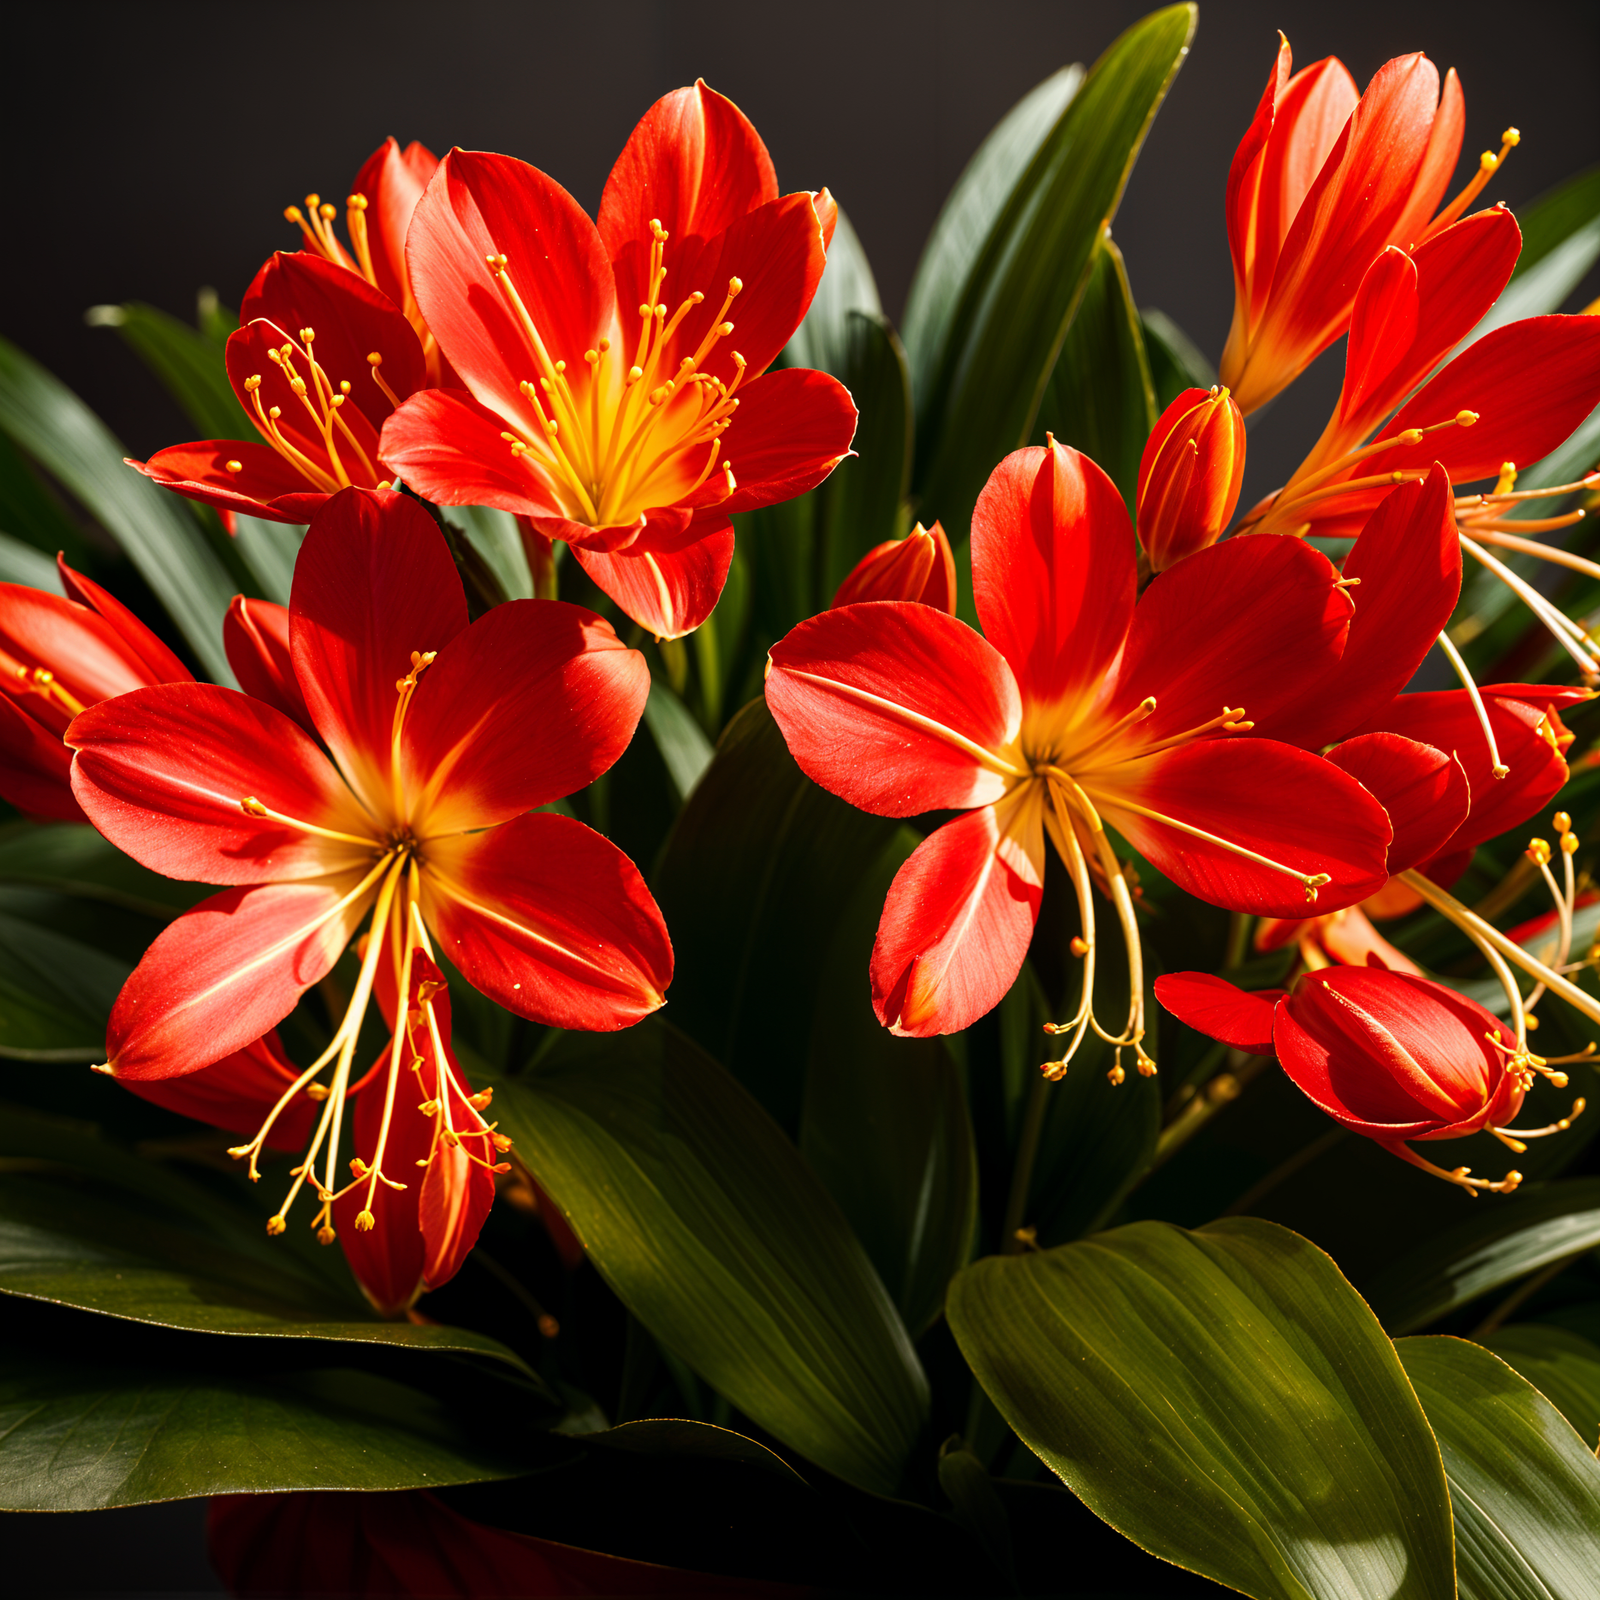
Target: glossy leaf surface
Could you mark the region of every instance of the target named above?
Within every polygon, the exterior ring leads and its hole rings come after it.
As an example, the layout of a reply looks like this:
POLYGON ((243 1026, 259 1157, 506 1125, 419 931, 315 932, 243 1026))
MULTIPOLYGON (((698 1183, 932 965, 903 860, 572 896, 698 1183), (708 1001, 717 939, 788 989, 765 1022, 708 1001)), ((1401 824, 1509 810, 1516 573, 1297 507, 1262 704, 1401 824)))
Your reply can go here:
POLYGON ((1494 1354, 1463 1340, 1440 1337, 1402 1338, 1396 1347, 1440 1443, 1454 1504, 1460 1600, 1587 1600, 1596 1593, 1596 1574, 1600 1572, 1600 1465, 1552 1404, 1494 1354))
POLYGON ((1454 1594, 1449 1503, 1437 1448, 1388 1338, 1328 1257, 1300 1237, 1272 1225, 1241 1218, 1190 1233, 1160 1223, 1138 1223, 1055 1249, 981 1261, 956 1278, 947 1305, 952 1331, 982 1384, 1014 1431, 1100 1516, 1150 1552, 1263 1600, 1447 1600, 1454 1594))
POLYGON ((650 1022, 611 1037, 567 1033, 528 1073, 499 1085, 494 1106, 524 1159, 560 1207, 612 1288, 657 1340, 774 1437, 847 1481, 880 1493, 893 1493, 927 1410, 926 1380, 890 1298, 834 1201, 768 1115, 714 1060, 666 1024, 650 1022))
POLYGON ((1521 1374, 1560 1410, 1587 1446, 1592 1438, 1600 1452, 1600 1346, 1565 1328, 1536 1322, 1506 1326, 1486 1340, 1487 1347, 1521 1374))
POLYGON ((713 750, 703 731, 683 703, 664 682, 652 680, 643 719, 654 740, 679 801, 686 799, 696 786, 712 760, 713 750))

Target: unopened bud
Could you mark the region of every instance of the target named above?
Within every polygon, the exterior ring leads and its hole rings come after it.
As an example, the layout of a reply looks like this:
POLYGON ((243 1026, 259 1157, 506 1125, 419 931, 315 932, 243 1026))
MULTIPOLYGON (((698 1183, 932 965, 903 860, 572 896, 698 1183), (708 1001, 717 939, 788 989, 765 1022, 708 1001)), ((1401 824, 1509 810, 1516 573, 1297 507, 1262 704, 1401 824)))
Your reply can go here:
POLYGON ((927 530, 919 522, 904 539, 885 541, 868 552, 840 585, 832 604, 836 607, 860 602, 889 600, 918 602, 954 614, 956 606, 956 579, 953 553, 943 529, 937 521, 927 530))
POLYGON ((1245 432, 1242 414, 1227 388, 1185 390, 1163 413, 1148 441, 1141 460, 1136 499, 1137 532, 1152 571, 1160 572, 1217 541, 1231 518, 1241 491, 1245 457, 1245 432))

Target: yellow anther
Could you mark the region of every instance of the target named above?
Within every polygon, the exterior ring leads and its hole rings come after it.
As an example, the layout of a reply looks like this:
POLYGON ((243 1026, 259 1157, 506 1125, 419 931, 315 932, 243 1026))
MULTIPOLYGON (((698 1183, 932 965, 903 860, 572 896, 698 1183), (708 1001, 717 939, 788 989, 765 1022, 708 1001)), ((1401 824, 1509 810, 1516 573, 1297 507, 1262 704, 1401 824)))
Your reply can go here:
POLYGON ((731 276, 728 282, 728 294, 731 296, 736 296, 741 292, 743 287, 742 280, 736 276, 731 276))
POLYGON ((1464 409, 1458 412, 1454 420, 1459 425, 1463 427, 1469 427, 1475 424, 1479 419, 1479 413, 1464 409))
POLYGON ((225 467, 227 471, 234 474, 238 474, 243 470, 242 463, 237 460, 231 459, 225 462, 225 467))
POLYGON ((354 1226, 358 1232, 370 1232, 375 1226, 375 1216, 370 1210, 364 1209, 357 1215, 354 1226))
POLYGON ((417 1106, 419 1113, 426 1117, 432 1118, 438 1114, 440 1107, 439 1099, 431 1099, 417 1106))
POLYGON ((1552 825, 1557 833, 1565 835, 1570 831, 1572 825, 1570 815, 1563 811, 1557 811, 1552 818, 1552 825))
POLYGON ((510 1150, 514 1144, 510 1136, 496 1132, 491 1135, 492 1141, 497 1151, 504 1153, 510 1150))
POLYGON ((266 1226, 266 1230, 269 1236, 278 1236, 284 1233, 287 1225, 285 1219, 280 1213, 268 1219, 266 1226))
POLYGON ((361 1178, 369 1175, 370 1170, 365 1162, 360 1157, 353 1157, 349 1163, 349 1167, 354 1177, 361 1178))
POLYGON ((1485 151, 1480 155, 1480 170, 1485 173, 1492 173, 1499 164, 1499 157, 1495 152, 1485 151))
POLYGON ((331 1225, 325 1224, 317 1230, 317 1241, 325 1247, 330 1245, 336 1240, 336 1232, 331 1225))
POLYGON ((1073 956, 1081 958, 1087 954, 1090 947, 1081 936, 1074 936, 1070 942, 1069 947, 1073 956))
POLYGON ((1537 865, 1542 866, 1547 865, 1551 859, 1551 849, 1549 844, 1546 840, 1539 838, 1532 838, 1526 852, 1527 857, 1537 865))
POLYGON ((1521 135, 1519 130, 1513 126, 1503 131, 1502 138, 1503 144, 1514 148, 1520 144, 1521 135))
POLYGON ((1570 833, 1564 833, 1560 839, 1560 847, 1563 853, 1568 856, 1575 854, 1580 845, 1577 835, 1570 833))
POLYGON ((312 1083, 307 1085, 304 1091, 309 1099, 320 1102, 329 1098, 330 1091, 327 1085, 319 1083, 312 1083))
POLYGON ((242 812, 253 817, 259 818, 267 816, 267 809, 255 796, 247 796, 240 800, 240 808, 242 812))
POLYGON ((475 1109, 482 1110, 489 1106, 493 1097, 493 1089, 489 1088, 470 1096, 467 1103, 475 1109))
POLYGON ((1492 492, 1496 496, 1508 494, 1514 490, 1518 475, 1515 463, 1510 461, 1505 461, 1501 465, 1495 488, 1492 492))

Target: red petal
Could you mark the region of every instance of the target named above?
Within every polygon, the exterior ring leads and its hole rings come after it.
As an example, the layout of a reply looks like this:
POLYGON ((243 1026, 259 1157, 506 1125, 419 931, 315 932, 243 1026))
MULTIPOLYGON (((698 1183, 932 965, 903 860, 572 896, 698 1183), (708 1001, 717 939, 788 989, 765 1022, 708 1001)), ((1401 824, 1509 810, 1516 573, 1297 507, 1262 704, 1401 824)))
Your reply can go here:
MULTIPOLYGON (((123 1076, 117 1081, 142 1099, 239 1135, 253 1136, 299 1074, 285 1054, 275 1030, 212 1065, 180 1077, 141 1081, 123 1076)), ((305 1147, 320 1107, 303 1094, 296 1096, 276 1119, 265 1143, 269 1149, 297 1151, 305 1147)))
POLYGON ((407 485, 434 502, 447 505, 486 505, 521 515, 560 515, 560 502, 528 451, 513 452, 503 436, 503 418, 460 391, 429 390, 412 397, 385 424, 379 446, 381 458, 407 485))
POLYGON ((77 753, 72 778, 75 797, 96 827, 121 849, 151 869, 182 880, 223 884, 251 884, 313 878, 371 863, 372 848, 331 840, 242 810, 241 802, 251 797, 272 811, 314 826, 367 837, 373 830, 330 762, 301 728, 271 706, 228 688, 193 683, 151 686, 94 706, 75 719, 66 737, 77 753))
MULTIPOLYGON (((1258 223, 1264 205, 1275 198, 1282 185, 1267 184, 1263 193, 1264 159, 1275 126, 1277 103, 1289 80, 1293 57, 1288 41, 1280 33, 1280 45, 1256 112, 1231 161, 1225 196, 1225 214, 1234 273, 1236 296, 1235 323, 1242 339, 1259 312, 1259 300, 1264 297, 1282 235, 1278 227, 1258 223)), ((1280 138, 1278 150, 1287 148, 1287 138, 1280 138)))
POLYGON ((412 799, 411 822, 422 837, 492 826, 585 786, 617 760, 632 738, 649 692, 650 674, 643 655, 624 646, 606 621, 576 606, 549 600, 518 600, 494 607, 448 644, 422 678, 405 722, 401 755, 402 783, 412 799))
POLYGON ((841 607, 802 622, 771 650, 765 697, 793 755, 807 776, 861 809, 888 816, 909 816, 936 809, 975 807, 997 801, 1008 784, 989 753, 1003 750, 1017 737, 1023 712, 1015 681, 1002 656, 978 634, 952 616, 917 603, 883 601, 841 607))
POLYGON ((545 367, 487 263, 486 256, 505 254, 508 274, 550 358, 576 366, 611 326, 614 300, 611 270, 593 223, 565 190, 537 169, 507 156, 455 149, 440 164, 413 215, 406 252, 413 291, 430 328, 466 386, 478 400, 510 420, 533 415, 517 385, 538 379, 545 367))
POLYGON ((345 903, 356 881, 349 878, 224 890, 180 917, 157 937, 122 988, 108 1027, 108 1053, 117 1077, 148 1079, 177 1076, 211 1065, 262 1036, 290 1013, 305 990, 329 972, 371 904, 372 890, 345 903))
MULTIPOLYGON (((353 271, 308 253, 275 253, 262 268, 240 302, 240 330, 228 339, 227 372, 248 415, 255 416, 255 405, 244 389, 244 379, 259 372, 262 378, 260 397, 266 407, 276 402, 285 408, 280 424, 291 437, 313 440, 312 460, 326 460, 326 449, 305 408, 296 400, 280 370, 264 356, 268 346, 288 337, 302 344, 301 329, 313 329, 312 353, 336 389, 345 380, 352 385, 345 410, 356 406, 377 433, 393 409, 372 374, 368 357, 379 353, 383 382, 402 400, 426 384, 426 367, 419 339, 394 301, 353 271)), ((353 462, 344 462, 352 480, 359 482, 353 462)), ((297 360, 297 369, 309 385, 312 377, 297 360)))
POLYGON ((672 975, 673 953, 662 917, 634 864, 611 843, 574 820, 548 813, 531 813, 484 833, 437 841, 428 850, 424 885, 429 923, 436 928, 441 950, 475 987, 514 1013, 555 1026, 608 1032, 637 1021, 660 1007, 672 975))
POLYGON ((984 806, 941 827, 920 844, 897 873, 885 903, 870 964, 874 1008, 880 1021, 898 1036, 921 1037, 960 1031, 997 1005, 1015 980, 1028 950, 1041 899, 1044 862, 1042 820, 1036 785, 1029 784, 998 806, 984 806))
POLYGON ((69 778, 72 755, 58 736, 25 714, 6 694, 0 692, 0 796, 32 817, 78 822, 87 820, 72 794, 69 778))
POLYGON ((985 635, 1010 664, 1025 702, 1038 703, 1089 693, 1098 686, 1123 643, 1133 613, 1136 585, 1135 540, 1123 497, 1102 470, 1078 451, 1059 446, 1016 450, 997 467, 979 497, 971 519, 974 598, 985 635))
POLYGON ((1457 755, 1465 771, 1471 794, 1471 814, 1446 843, 1451 853, 1458 853, 1495 836, 1539 813, 1568 778, 1567 764, 1541 727, 1545 718, 1538 706, 1481 692, 1502 761, 1511 770, 1503 779, 1494 779, 1486 741, 1468 695, 1464 690, 1402 695, 1366 724, 1366 731, 1390 731, 1457 755))
POLYGON ((172 446, 158 452, 146 464, 128 458, 127 463, 158 485, 226 512, 240 512, 267 520, 295 524, 307 522, 328 497, 269 445, 252 441, 210 440, 172 446), (225 464, 232 459, 241 462, 241 472, 231 474, 225 464))
POLYGON ((144 667, 149 683, 194 681, 192 675, 177 656, 130 610, 100 585, 71 568, 58 552, 57 568, 65 595, 96 613, 112 628, 128 651, 144 667))
POLYGON ((398 142, 391 136, 366 160, 350 191, 367 197, 366 221, 376 284, 396 305, 404 309, 408 288, 405 263, 405 243, 412 215, 439 160, 422 145, 413 142, 402 155, 398 142))
POLYGON ((659 639, 678 638, 696 629, 710 615, 720 597, 732 559, 735 538, 730 523, 708 528, 691 522, 681 532, 657 538, 650 527, 626 548, 610 552, 573 545, 573 554, 588 576, 629 616, 659 639))
POLYGON ((1385 810, 1361 785, 1327 761, 1287 745, 1251 737, 1205 740, 1109 770, 1084 785, 1107 822, 1180 887, 1213 905, 1277 917, 1304 917, 1312 905, 1322 913, 1359 901, 1382 885, 1391 830, 1385 810), (1130 802, 1264 856, 1297 873, 1331 876, 1312 903, 1300 881, 1166 823, 1126 809, 1130 802))
POLYGON ((268 601, 236 595, 223 622, 223 639, 228 661, 243 690, 291 718, 312 735, 316 733, 294 675, 289 642, 289 609, 268 601))
POLYGON ((398 683, 412 670, 412 652, 438 651, 468 625, 464 592, 442 534, 421 507, 397 494, 347 490, 332 498, 311 524, 298 556, 291 598, 290 641, 296 676, 312 719, 352 787, 376 817, 391 813, 390 756, 398 683))
POLYGON ((1347 591, 1355 607, 1343 656, 1304 699, 1257 728, 1259 733, 1316 749, 1360 725, 1401 691, 1447 624, 1460 595, 1462 561, 1450 481, 1436 464, 1425 481, 1404 483, 1387 494, 1367 522, 1345 562, 1342 576, 1359 581, 1347 591))
POLYGON ((620 304, 631 307, 649 297, 648 271, 653 219, 668 232, 669 265, 679 249, 691 241, 714 238, 747 213, 779 197, 773 164, 756 130, 732 102, 707 88, 702 79, 657 101, 636 126, 608 178, 599 211, 599 233, 615 269, 620 304))
POLYGON ((1128 738, 1145 745, 1176 736, 1215 720, 1226 707, 1242 707, 1259 728, 1336 669, 1353 608, 1348 594, 1335 586, 1337 575, 1325 556, 1297 539, 1265 537, 1233 539, 1197 552, 1157 577, 1139 600, 1103 714, 1110 722, 1133 710, 1147 696, 1155 696, 1158 708, 1128 738))
POLYGON ((1455 755, 1392 733, 1368 733, 1349 739, 1329 751, 1326 759, 1356 779, 1385 806, 1394 832, 1387 859, 1387 871, 1392 877, 1437 853, 1466 819, 1470 806, 1470 791, 1466 773, 1455 755))
POLYGON ((1363 277, 1351 315, 1344 383, 1338 407, 1342 415, 1358 411, 1382 386, 1411 349, 1417 334, 1420 309, 1417 268, 1408 254, 1390 245, 1376 259, 1363 277))
MULTIPOLYGON (((156 681, 147 663, 112 623, 81 603, 27 585, 0 583, 0 667, 10 684, 20 685, 19 671, 44 669, 80 704, 88 705, 156 681)), ((69 715, 37 696, 29 696, 45 714, 39 719, 64 729, 69 715)), ((183 679, 190 676, 178 665, 183 679)))
POLYGON ((719 509, 726 515, 788 500, 817 486, 849 452, 858 417, 849 392, 827 373, 805 369, 780 369, 743 384, 739 391, 740 407, 722 438, 721 462, 732 466, 737 488, 719 509))
POLYGON ((1195 972, 1158 975, 1154 985, 1157 999, 1169 1012, 1196 1031, 1253 1055, 1268 1056, 1273 1055, 1273 1018, 1275 1006, 1285 990, 1246 992, 1217 976, 1195 972))
POLYGON ((833 598, 832 608, 873 600, 913 600, 953 615, 956 609, 957 587, 953 553, 941 525, 936 521, 930 530, 917 523, 906 537, 883 542, 865 554, 844 580, 833 598))

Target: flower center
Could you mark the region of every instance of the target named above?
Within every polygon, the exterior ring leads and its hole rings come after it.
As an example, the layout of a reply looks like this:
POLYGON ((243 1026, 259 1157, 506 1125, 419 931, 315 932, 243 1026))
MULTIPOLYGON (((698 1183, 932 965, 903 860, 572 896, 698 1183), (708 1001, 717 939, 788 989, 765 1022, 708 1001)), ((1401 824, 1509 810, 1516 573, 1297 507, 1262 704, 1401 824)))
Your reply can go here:
MULTIPOLYGON (((314 355, 315 329, 300 328, 298 342, 274 328, 284 341, 267 349, 268 360, 276 370, 273 383, 287 387, 281 403, 263 403, 263 373, 252 374, 243 384, 261 432, 279 454, 317 489, 331 494, 356 482, 365 487, 388 488, 390 480, 378 478, 376 430, 360 408, 346 406, 354 388, 349 377, 335 383, 314 355), (286 407, 295 427, 296 440, 285 425, 286 407)), ((399 400, 383 379, 381 351, 367 355, 370 374, 392 409, 398 408, 399 400)), ((225 464, 231 473, 240 473, 243 464, 230 460, 225 464)), ((262 320, 255 325, 270 329, 273 325, 262 320)))
MULTIPOLYGON (((638 307, 639 328, 633 358, 626 368, 609 337, 583 353, 581 371, 549 352, 510 277, 508 257, 498 253, 485 257, 535 356, 537 374, 519 385, 530 411, 529 427, 501 432, 516 457, 525 455, 544 472, 571 520, 597 527, 631 523, 652 507, 680 502, 701 488, 718 464, 721 440, 739 404, 736 394, 748 364, 733 351, 734 374, 730 382, 706 370, 708 358, 735 327, 725 317, 744 284, 731 276, 720 310, 694 350, 671 364, 682 323, 707 297, 696 289, 671 313, 659 297, 666 276, 665 249, 669 235, 658 220, 651 220, 649 299, 638 307)), ((721 462, 728 494, 735 488, 731 462, 721 462)))

